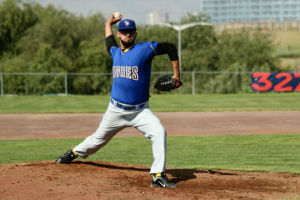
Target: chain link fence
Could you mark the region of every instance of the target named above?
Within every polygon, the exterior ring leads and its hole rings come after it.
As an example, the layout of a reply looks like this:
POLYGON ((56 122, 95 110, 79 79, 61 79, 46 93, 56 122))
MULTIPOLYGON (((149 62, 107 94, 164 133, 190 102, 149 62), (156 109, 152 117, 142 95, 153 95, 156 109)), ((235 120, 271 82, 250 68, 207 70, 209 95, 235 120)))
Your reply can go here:
MULTIPOLYGON (((1 96, 8 95, 84 95, 109 94, 112 82, 112 73, 24 73, 20 72, 16 73, 6 72, 0 72, 0 91, 1 96)), ((251 92, 250 86, 251 82, 251 72, 215 72, 193 71, 185 71, 181 73, 181 79, 183 83, 183 86, 177 90, 172 91, 171 93, 187 94, 216 93, 247 93, 251 92)), ((172 75, 173 72, 152 72, 150 87, 150 93, 153 94, 161 93, 153 88, 155 80, 160 76, 168 74, 172 75)))

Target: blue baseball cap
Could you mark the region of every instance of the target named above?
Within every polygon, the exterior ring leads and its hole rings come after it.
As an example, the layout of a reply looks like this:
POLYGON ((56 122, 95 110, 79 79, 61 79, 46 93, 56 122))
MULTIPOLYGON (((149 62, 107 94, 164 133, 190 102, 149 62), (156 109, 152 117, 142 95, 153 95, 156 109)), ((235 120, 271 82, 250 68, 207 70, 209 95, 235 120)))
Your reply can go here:
POLYGON ((121 30, 136 30, 136 26, 134 21, 130 19, 125 19, 121 21, 120 20, 118 27, 119 32, 121 30))

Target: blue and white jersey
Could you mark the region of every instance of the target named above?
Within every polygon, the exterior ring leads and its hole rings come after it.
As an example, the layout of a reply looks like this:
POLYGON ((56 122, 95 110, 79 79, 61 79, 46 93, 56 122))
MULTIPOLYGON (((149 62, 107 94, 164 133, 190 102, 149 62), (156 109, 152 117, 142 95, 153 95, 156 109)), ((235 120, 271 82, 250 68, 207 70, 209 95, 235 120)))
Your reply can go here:
POLYGON ((111 97, 115 100, 122 103, 127 104, 134 105, 146 102, 149 100, 149 93, 151 70, 151 66, 152 60, 157 53, 156 52, 157 42, 146 42, 142 43, 136 43, 133 47, 122 52, 120 47, 112 46, 109 52, 113 59, 113 65, 112 69, 113 77, 113 82, 111 92, 111 97))

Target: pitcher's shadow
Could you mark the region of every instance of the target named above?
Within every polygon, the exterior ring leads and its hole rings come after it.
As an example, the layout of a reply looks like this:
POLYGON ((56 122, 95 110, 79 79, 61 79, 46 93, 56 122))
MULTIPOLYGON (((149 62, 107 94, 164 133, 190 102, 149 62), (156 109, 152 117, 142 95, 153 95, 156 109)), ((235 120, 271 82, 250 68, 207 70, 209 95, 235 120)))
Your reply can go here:
MULTIPOLYGON (((212 170, 207 170, 189 169, 166 169, 166 173, 172 175, 174 178, 170 181, 177 183, 181 181, 185 181, 189 180, 194 179, 198 176, 194 175, 198 173, 202 174, 205 173, 209 174, 224 175, 239 175, 236 173, 223 172, 212 170)), ((120 170, 128 170, 144 172, 148 172, 151 170, 148 168, 128 167, 126 166, 119 166, 111 164, 107 164, 97 163, 89 161, 75 161, 70 164, 92 165, 91 166, 120 170)))

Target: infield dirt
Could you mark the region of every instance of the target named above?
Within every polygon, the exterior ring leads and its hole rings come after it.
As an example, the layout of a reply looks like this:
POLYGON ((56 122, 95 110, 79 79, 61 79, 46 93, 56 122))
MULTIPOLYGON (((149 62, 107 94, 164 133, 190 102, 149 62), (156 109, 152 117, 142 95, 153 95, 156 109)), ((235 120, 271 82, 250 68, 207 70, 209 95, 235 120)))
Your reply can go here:
POLYGON ((218 199, 270 199, 293 198, 299 197, 300 185, 300 180, 298 176, 283 174, 249 173, 222 171, 216 171, 185 169, 167 169, 171 181, 177 182, 178 188, 173 189, 151 188, 149 186, 152 177, 148 174, 149 168, 141 166, 99 162, 77 162, 67 165, 58 165, 53 162, 45 162, 36 163, 28 163, 1 165, 1 171, 0 180, 1 188, 0 192, 2 200, 17 200, 15 199, 30 200, 36 199, 43 200, 80 200, 85 199, 89 200, 96 199, 107 200, 164 199, 168 200, 189 199, 207 199, 211 200, 218 199))
MULTIPOLYGON (((188 199, 208 199, 212 200, 219 199, 299 199, 300 189, 300 175, 234 172, 219 170, 193 169, 167 169, 170 180, 176 182, 179 187, 175 189, 150 188, 149 184, 151 180, 149 173, 149 166, 141 166, 115 163, 78 161, 68 165, 58 165, 51 161, 11 164, 0 164, 0 200, 30 200, 34 199, 45 200, 67 200, 98 199, 102 200, 163 199, 171 200, 188 199)), ((157 113, 169 135, 210 135, 233 134, 300 133, 299 111, 273 111, 271 112, 220 112, 198 113, 157 113)), ((0 139, 47 138, 80 137, 84 137, 92 133, 97 127, 101 119, 102 114, 1 114, 0 119, 0 139)), ((117 135, 122 136, 140 136, 142 135, 133 129, 125 129, 117 135)))
MULTIPOLYGON (((224 135, 229 134, 233 135, 256 134, 270 134, 293 133, 300 133, 300 111, 252 111, 250 112, 165 112, 155 113, 161 121, 166 129, 168 135, 172 136, 177 135, 183 136, 200 135, 224 135)), ((93 133, 97 128, 101 119, 104 114, 0 114, 0 139, 14 139, 37 138, 77 138, 86 137, 93 133)), ((117 134, 116 137, 137 136, 144 136, 134 128, 126 128, 117 134)))

